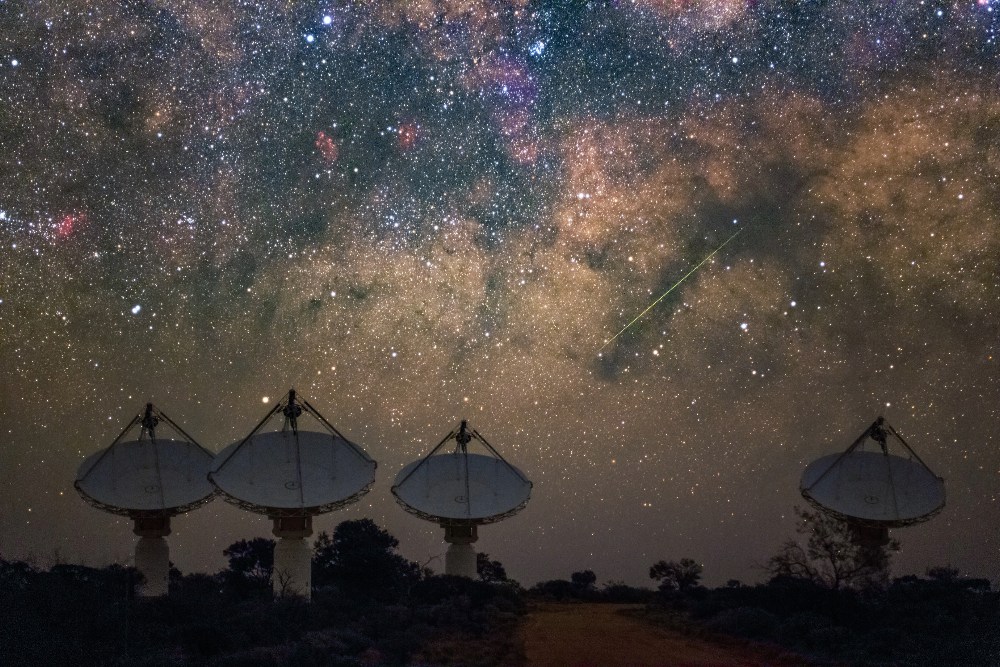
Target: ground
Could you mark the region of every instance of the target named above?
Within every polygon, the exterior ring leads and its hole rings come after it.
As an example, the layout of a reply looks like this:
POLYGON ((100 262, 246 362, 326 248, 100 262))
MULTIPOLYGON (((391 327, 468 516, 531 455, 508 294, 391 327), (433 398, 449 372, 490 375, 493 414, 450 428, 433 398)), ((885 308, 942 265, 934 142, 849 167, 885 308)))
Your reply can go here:
POLYGON ((524 650, 527 664, 533 667, 632 667, 729 666, 752 667, 805 665, 807 661, 774 648, 722 637, 706 639, 686 636, 677 630, 655 625, 646 619, 641 606, 600 604, 552 604, 535 607, 523 626, 524 650))
POLYGON ((413 665, 435 665, 499 667, 788 667, 809 665, 809 661, 775 647, 704 633, 699 636, 684 633, 680 624, 675 628, 654 619, 642 605, 587 604, 583 603, 556 604, 535 604, 516 632, 508 631, 481 638, 445 635, 436 638, 410 660, 413 665))

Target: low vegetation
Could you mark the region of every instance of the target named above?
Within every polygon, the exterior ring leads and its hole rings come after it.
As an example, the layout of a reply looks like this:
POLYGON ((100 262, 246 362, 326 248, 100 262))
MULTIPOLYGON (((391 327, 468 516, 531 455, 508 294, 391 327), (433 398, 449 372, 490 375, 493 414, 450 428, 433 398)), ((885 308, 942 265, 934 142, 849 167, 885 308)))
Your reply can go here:
POLYGON ((509 578, 502 564, 483 553, 478 555, 479 580, 437 575, 397 554, 398 540, 369 520, 345 521, 330 535, 321 532, 314 543, 312 604, 292 595, 272 596, 273 541, 261 538, 236 542, 224 551, 230 566, 215 575, 171 573, 169 596, 148 600, 134 596, 140 576, 134 569, 117 566, 97 569, 60 563, 45 571, 20 562, 0 561, 0 665, 154 667, 185 664, 219 667, 362 665, 523 665, 526 660, 519 630, 531 603, 627 603, 630 613, 693 637, 719 642, 720 634, 793 652, 817 664, 860 665, 1000 665, 1000 596, 987 580, 967 578, 951 567, 930 567, 924 576, 889 577, 895 543, 878 548, 855 545, 848 527, 827 516, 798 510, 800 541, 789 541, 767 562, 767 583, 746 585, 734 580, 712 590, 702 585, 702 566, 690 558, 653 563, 648 572, 657 589, 634 587, 612 581, 601 584, 592 570, 574 571, 569 578, 540 582, 527 591, 509 578))
POLYGON ((992 590, 989 580, 963 577, 952 567, 930 567, 924 576, 889 577, 892 555, 899 547, 894 541, 881 548, 853 544, 849 527, 830 516, 796 509, 800 522, 798 532, 806 538, 805 545, 791 539, 766 565, 771 577, 767 583, 748 586, 734 580, 719 588, 708 589, 699 585, 701 568, 688 558, 676 563, 656 563, 649 576, 660 581, 658 610, 651 617, 676 628, 703 635, 720 633, 783 646, 822 663, 861 665, 1000 665, 1000 593, 992 590))
POLYGON ((508 581, 498 562, 491 572, 492 582, 433 574, 396 554, 397 540, 368 519, 342 522, 331 536, 322 534, 316 539, 313 564, 315 586, 311 604, 295 596, 272 597, 271 586, 274 541, 261 538, 237 542, 225 550, 230 567, 214 575, 171 573, 169 596, 145 600, 133 594, 140 577, 134 569, 116 566, 100 569, 58 564, 45 572, 20 562, 0 561, 0 603, 5 621, 0 626, 0 664, 62 666, 158 666, 186 664, 227 667, 406 664, 437 640, 514 636, 513 629, 526 610, 524 592, 516 582, 508 581))

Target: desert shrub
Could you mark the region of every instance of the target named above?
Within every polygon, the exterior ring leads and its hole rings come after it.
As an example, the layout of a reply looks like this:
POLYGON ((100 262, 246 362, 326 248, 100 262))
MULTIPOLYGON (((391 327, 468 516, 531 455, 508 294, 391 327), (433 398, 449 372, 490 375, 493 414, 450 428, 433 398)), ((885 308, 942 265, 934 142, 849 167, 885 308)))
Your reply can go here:
POLYGON ((524 591, 515 581, 486 582, 454 577, 424 577, 417 567, 395 553, 396 539, 370 522, 345 522, 323 546, 329 546, 323 573, 337 582, 317 588, 311 604, 296 598, 272 599, 268 580, 273 543, 265 538, 238 542, 226 549, 230 567, 215 575, 171 573, 169 595, 153 599, 136 598, 134 591, 141 578, 135 570, 117 566, 101 569, 59 564, 46 572, 21 563, 0 560, 0 605, 5 623, 0 624, 0 662, 6 667, 33 665, 86 667, 110 665, 154 667, 182 664, 205 665, 401 665, 428 638, 430 629, 466 631, 481 634, 508 625, 525 611, 524 591))
POLYGON ((590 591, 594 589, 597 579, 596 574, 590 570, 581 571, 572 573, 570 581, 575 587, 581 591, 590 591))
POLYGON ((899 543, 892 539, 886 546, 865 546, 855 542, 853 528, 846 521, 823 512, 810 512, 795 506, 794 511, 799 519, 796 532, 808 538, 805 547, 795 539, 786 541, 779 552, 770 559, 768 567, 773 576, 784 576, 808 580, 831 589, 848 588, 867 590, 884 588, 888 584, 893 552, 899 552, 899 543))
POLYGON ((655 592, 647 588, 635 587, 629 586, 620 581, 609 581, 597 592, 599 601, 620 604, 642 604, 652 602, 655 598, 655 592))
POLYGON ((733 609, 728 609, 719 613, 711 622, 709 626, 730 634, 755 639, 769 639, 776 634, 780 624, 778 618, 773 614, 763 609, 752 607, 740 607, 733 609))
POLYGON ((413 586, 410 594, 411 604, 417 606, 460 606, 470 610, 477 611, 491 607, 499 611, 516 614, 520 614, 525 610, 524 591, 516 582, 509 581, 499 584, 495 584, 447 575, 439 575, 423 579, 413 586))
POLYGON ((661 599, 661 603, 674 613, 680 612, 697 625, 716 631, 752 639, 777 642, 816 658, 849 664, 897 663, 910 665, 989 664, 1000 652, 1000 633, 994 632, 1000 620, 1000 594, 991 590, 988 580, 961 578, 956 572, 933 570, 936 576, 928 578, 910 576, 897 579, 884 589, 831 588, 811 579, 780 576, 756 586, 730 585, 711 590, 699 587, 661 599))
POLYGON ((624 604, 638 604, 651 602, 655 596, 655 592, 649 589, 629 586, 619 581, 610 581, 600 588, 595 586, 596 576, 592 571, 574 572, 575 581, 559 580, 540 581, 527 592, 528 596, 537 599, 553 601, 567 601, 602 602, 624 604))
POLYGON ((275 540, 257 537, 251 540, 241 540, 232 544, 223 551, 229 562, 229 567, 221 573, 219 580, 226 594, 242 599, 253 598, 271 598, 271 580, 273 569, 275 540))
POLYGON ((550 580, 535 584, 530 590, 533 597, 539 597, 550 598, 559 601, 566 599, 579 599, 581 590, 570 581, 564 580, 550 580))
POLYGON ((47 571, 41 571, 19 562, 13 563, 0 560, 0 607, 3 611, 3 622, 0 626, 0 657, 5 665, 100 665, 117 659, 128 652, 129 635, 121 630, 127 623, 135 603, 134 588, 142 579, 135 570, 115 565, 102 569, 60 564, 47 571))
POLYGON ((501 582, 507 580, 507 575, 504 567, 498 560, 489 560, 489 554, 485 553, 477 553, 477 573, 481 580, 488 582, 501 582))
POLYGON ((779 641, 786 645, 810 647, 816 636, 833 627, 829 619, 821 615, 809 612, 796 612, 782 620, 780 628, 779 641))
POLYGON ((686 591, 697 587, 700 581, 703 567, 690 558, 683 558, 678 562, 661 560, 650 567, 649 577, 659 582, 659 591, 666 593, 677 591, 686 591))
POLYGON ((399 541, 368 518, 343 522, 337 526, 332 537, 322 532, 315 542, 313 564, 313 586, 333 586, 354 602, 376 600, 381 603, 388 603, 399 599, 421 575, 419 565, 407 560, 395 552, 399 541))

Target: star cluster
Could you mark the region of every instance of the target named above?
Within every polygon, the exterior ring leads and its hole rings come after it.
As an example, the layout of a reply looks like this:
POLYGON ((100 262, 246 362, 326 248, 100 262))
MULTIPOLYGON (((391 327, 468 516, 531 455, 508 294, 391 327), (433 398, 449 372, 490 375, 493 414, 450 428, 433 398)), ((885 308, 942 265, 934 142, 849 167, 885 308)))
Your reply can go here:
MULTIPOLYGON (((993 2, 796 2, 728 0, 557 3, 409 0, 398 2, 204 2, 173 0, 96 3, 0 2, 0 470, 0 556, 103 562, 126 559, 129 527, 82 504, 72 490, 75 468, 150 399, 214 451, 249 431, 274 399, 293 385, 379 462, 377 489, 360 504, 316 523, 327 530, 345 517, 370 516, 401 538, 403 553, 422 562, 444 550, 438 532, 397 510, 387 489, 395 473, 465 417, 535 482, 532 502, 520 516, 483 531, 480 545, 525 584, 590 567, 601 577, 640 583, 653 560, 690 556, 705 564, 708 583, 761 577, 756 569, 790 532, 799 474, 809 460, 844 447, 881 413, 947 482, 949 507, 933 522, 901 532, 900 572, 945 562, 996 579, 998 521, 997 364, 1000 317, 1000 72, 993 2), (613 335, 738 229, 741 234, 607 348, 613 335)), ((216 569, 229 542, 268 530, 264 521, 215 502, 175 525, 173 558, 184 569, 216 569)))

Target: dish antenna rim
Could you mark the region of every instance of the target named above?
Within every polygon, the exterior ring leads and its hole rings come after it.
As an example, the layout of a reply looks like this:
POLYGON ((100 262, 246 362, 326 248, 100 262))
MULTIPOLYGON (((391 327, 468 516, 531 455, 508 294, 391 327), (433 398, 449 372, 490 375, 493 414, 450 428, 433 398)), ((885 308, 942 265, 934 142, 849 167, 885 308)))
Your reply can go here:
MULTIPOLYGON (((190 502, 158 509, 140 509, 130 508, 100 500, 83 488, 83 484, 89 476, 136 425, 141 426, 138 440, 128 442, 142 442, 143 435, 148 434, 153 445, 158 477, 159 477, 159 453, 157 449, 156 427, 160 422, 167 423, 183 440, 163 439, 162 443, 184 443, 193 446, 207 457, 210 467, 214 456, 210 451, 201 445, 163 412, 154 406, 152 402, 147 402, 145 410, 135 415, 109 446, 103 449, 98 457, 81 476, 79 468, 73 486, 85 502, 95 508, 108 513, 133 519, 166 518, 190 512, 212 501, 218 494, 217 489, 212 489, 207 495, 190 502)), ((160 483, 160 492, 162 497, 162 483, 160 483)), ((81 466, 88 461, 84 459, 81 466)))
MULTIPOLYGON (((800 493, 810 506, 835 518, 861 527, 878 528, 902 528, 926 522, 938 515, 946 506, 946 490, 944 484, 944 478, 936 474, 920 457, 898 432, 881 415, 808 486, 803 486, 800 480, 800 493), (887 440, 889 435, 893 436, 928 474, 940 484, 941 498, 936 507, 929 511, 914 517, 895 519, 868 519, 850 514, 831 508, 810 493, 825 477, 866 440, 870 438, 879 444, 884 456, 910 463, 910 459, 888 453, 887 440)), ((819 457, 814 463, 826 457, 819 457)))
MULTIPOLYGON (((322 414, 305 399, 298 397, 293 388, 275 405, 247 436, 222 450, 219 455, 232 448, 220 463, 212 465, 207 477, 224 501, 248 512, 265 515, 271 518, 298 518, 332 512, 354 503, 371 491, 375 481, 375 474, 378 464, 366 451, 340 433, 322 414), (272 419, 280 412, 285 418, 283 429, 272 433, 285 433, 290 428, 293 435, 298 439, 298 418, 304 413, 314 417, 333 437, 333 444, 345 448, 360 459, 362 463, 371 465, 370 478, 361 488, 347 496, 333 501, 316 505, 292 507, 263 504, 242 498, 223 488, 215 478, 246 444, 272 419)), ((301 451, 296 458, 296 471, 300 498, 304 498, 302 490, 301 451)), ((301 431, 305 433, 322 433, 318 431, 301 431)))
POLYGON ((458 429, 453 429, 399 481, 394 483, 390 490, 398 505, 406 512, 424 520, 446 527, 462 527, 484 525, 500 522, 517 514, 524 509, 531 498, 532 482, 515 466, 510 463, 475 429, 468 429, 467 420, 463 419, 458 429), (524 499, 515 506, 507 510, 482 517, 468 518, 453 518, 431 513, 417 508, 403 500, 398 490, 405 483, 421 468, 426 465, 445 444, 453 438, 458 444, 455 454, 461 453, 465 458, 466 500, 467 506, 472 503, 468 489, 469 480, 468 456, 490 458, 483 455, 468 453, 467 446, 473 440, 478 441, 498 460, 527 485, 527 493, 524 499))

